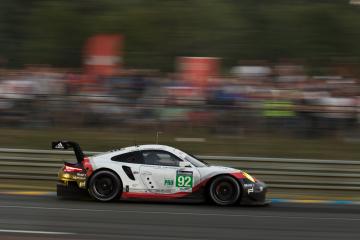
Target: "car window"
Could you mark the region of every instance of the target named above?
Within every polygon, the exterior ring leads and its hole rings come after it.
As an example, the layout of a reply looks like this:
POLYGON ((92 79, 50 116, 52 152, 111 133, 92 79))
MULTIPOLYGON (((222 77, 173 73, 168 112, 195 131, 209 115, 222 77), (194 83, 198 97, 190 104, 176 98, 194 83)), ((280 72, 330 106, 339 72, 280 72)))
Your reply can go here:
POLYGON ((142 155, 144 160, 144 164, 152 165, 171 166, 179 166, 179 162, 183 160, 180 159, 171 153, 164 151, 153 150, 150 150, 146 151, 142 151, 142 155))
POLYGON ((193 164, 194 166, 199 167, 206 167, 210 165, 204 161, 201 160, 197 158, 193 155, 184 152, 185 154, 185 159, 189 162, 193 164))
POLYGON ((131 152, 115 156, 111 158, 111 160, 121 162, 130 163, 139 164, 143 164, 143 159, 141 155, 138 151, 134 152, 131 152))

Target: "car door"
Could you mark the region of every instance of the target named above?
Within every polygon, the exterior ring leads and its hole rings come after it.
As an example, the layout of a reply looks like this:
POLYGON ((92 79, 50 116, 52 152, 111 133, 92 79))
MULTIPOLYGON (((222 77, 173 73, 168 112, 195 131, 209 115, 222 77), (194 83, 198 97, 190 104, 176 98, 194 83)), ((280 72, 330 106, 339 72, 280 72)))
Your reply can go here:
POLYGON ((138 150, 133 152, 124 153, 116 155, 111 158, 112 165, 111 163, 111 168, 120 175, 124 186, 123 185, 125 191, 144 191, 146 187, 142 183, 140 175, 140 168, 143 163, 143 159, 141 154, 138 150))
POLYGON ((159 193, 164 193, 191 192, 194 185, 199 179, 199 174, 197 170, 188 163, 188 167, 180 167, 179 163, 184 161, 177 156, 172 153, 166 151, 160 150, 145 150, 141 152, 143 158, 144 164, 140 167, 140 171, 141 179, 146 187, 148 192, 159 193))

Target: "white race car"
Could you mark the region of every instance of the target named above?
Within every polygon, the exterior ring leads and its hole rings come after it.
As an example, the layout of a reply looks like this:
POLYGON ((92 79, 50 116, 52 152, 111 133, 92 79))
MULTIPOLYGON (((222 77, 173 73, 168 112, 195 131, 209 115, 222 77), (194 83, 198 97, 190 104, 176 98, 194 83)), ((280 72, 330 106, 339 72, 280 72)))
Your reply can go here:
POLYGON ((170 146, 158 145, 145 145, 133 146, 107 152, 89 157, 85 157, 78 143, 67 141, 57 141, 52 143, 52 149, 62 149, 73 148, 77 159, 77 163, 65 163, 59 172, 59 181, 57 185, 57 195, 60 197, 73 196, 79 193, 84 192, 99 201, 105 202, 117 199, 149 199, 153 200, 190 199, 208 200, 218 205, 250 204, 257 205, 267 204, 266 195, 267 188, 265 184, 243 171, 233 168, 218 166, 211 166, 190 154, 170 146))

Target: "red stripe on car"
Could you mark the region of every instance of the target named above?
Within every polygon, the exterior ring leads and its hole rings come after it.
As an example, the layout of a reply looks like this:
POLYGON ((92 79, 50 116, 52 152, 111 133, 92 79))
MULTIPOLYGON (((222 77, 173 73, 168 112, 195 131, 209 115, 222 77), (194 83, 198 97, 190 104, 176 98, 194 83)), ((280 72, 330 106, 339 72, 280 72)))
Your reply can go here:
POLYGON ((240 172, 237 172, 231 173, 229 174, 238 179, 242 179, 245 178, 245 177, 242 172, 238 171, 240 172))
POLYGON ((86 175, 89 177, 92 174, 93 170, 92 166, 90 162, 90 159, 88 157, 84 157, 83 161, 82 164, 83 162, 83 167, 84 167, 86 171, 86 175))

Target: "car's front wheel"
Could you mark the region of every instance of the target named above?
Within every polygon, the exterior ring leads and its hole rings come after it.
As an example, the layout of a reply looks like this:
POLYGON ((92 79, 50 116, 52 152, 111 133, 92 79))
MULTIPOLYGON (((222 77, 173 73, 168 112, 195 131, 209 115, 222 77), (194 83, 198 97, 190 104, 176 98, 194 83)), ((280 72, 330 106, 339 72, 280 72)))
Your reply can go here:
POLYGON ((217 204, 218 205, 226 206, 235 204, 238 200, 240 196, 241 190, 239 183, 233 177, 229 176, 219 176, 212 181, 209 188, 209 195, 213 203, 217 204))
POLYGON ((94 174, 91 178, 89 182, 88 189, 91 196, 95 199, 99 201, 106 202, 114 200, 117 198, 119 198, 122 192, 122 183, 119 177, 114 173, 110 171, 106 170, 102 170, 95 173, 94 174))

